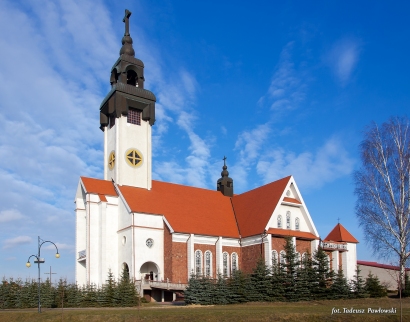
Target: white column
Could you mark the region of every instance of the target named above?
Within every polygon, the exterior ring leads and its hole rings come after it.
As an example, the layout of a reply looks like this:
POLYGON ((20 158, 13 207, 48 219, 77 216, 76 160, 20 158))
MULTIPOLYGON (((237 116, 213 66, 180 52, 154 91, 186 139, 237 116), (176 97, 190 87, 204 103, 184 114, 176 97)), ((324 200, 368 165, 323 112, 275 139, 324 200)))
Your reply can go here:
POLYGON ((216 244, 216 275, 218 274, 222 274, 223 266, 222 246, 222 237, 220 236, 217 241, 216 244))
POLYGON ((264 239, 264 251, 265 263, 267 266, 271 266, 272 264, 272 239, 271 234, 267 234, 267 235, 264 239))
POLYGON ((187 248, 188 266, 188 279, 190 278, 192 273, 194 273, 195 264, 194 247, 194 234, 190 234, 190 236, 187 242, 187 248))
POLYGON ((336 250, 332 252, 332 269, 337 273, 339 269, 339 252, 340 251, 336 250))

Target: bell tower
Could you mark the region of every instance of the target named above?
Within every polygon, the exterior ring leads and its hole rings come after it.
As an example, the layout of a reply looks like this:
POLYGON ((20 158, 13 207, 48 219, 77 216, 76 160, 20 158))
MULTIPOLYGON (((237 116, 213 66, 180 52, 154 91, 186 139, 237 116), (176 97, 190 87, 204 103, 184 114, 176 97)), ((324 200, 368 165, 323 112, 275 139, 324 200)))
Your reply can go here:
POLYGON ((112 180, 121 185, 128 185, 147 189, 151 189, 152 183, 152 139, 151 128, 155 121, 155 106, 156 98, 154 94, 144 88, 144 63, 135 57, 135 52, 132 46, 133 42, 129 32, 129 19, 132 13, 126 9, 123 21, 125 25, 125 30, 119 57, 112 68, 110 77, 111 89, 102 102, 100 108, 100 128, 104 133, 104 180, 112 180))
POLYGON ((225 155, 223 159, 224 163, 224 164, 222 168, 221 176, 222 177, 217 180, 217 191, 220 191, 224 196, 233 197, 233 179, 229 177, 229 173, 227 169, 226 162, 227 157, 226 159, 225 155))

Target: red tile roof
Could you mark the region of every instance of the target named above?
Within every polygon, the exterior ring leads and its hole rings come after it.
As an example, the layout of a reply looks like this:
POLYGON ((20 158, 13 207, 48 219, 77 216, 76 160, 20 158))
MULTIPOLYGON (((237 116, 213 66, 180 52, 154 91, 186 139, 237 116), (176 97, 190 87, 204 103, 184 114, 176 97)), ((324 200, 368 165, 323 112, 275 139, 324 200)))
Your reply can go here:
POLYGON ((288 202, 298 204, 302 204, 300 201, 294 198, 284 197, 283 201, 286 202, 288 202))
MULTIPOLYGON (((357 264, 360 265, 374 267, 387 269, 394 270, 400 270, 399 266, 395 266, 391 265, 383 264, 375 262, 365 261, 357 260, 357 264)), ((410 268, 407 268, 404 270, 409 271, 410 271, 410 268)))
POLYGON ((239 238, 237 226, 233 212, 230 198, 222 195, 221 192, 176 184, 162 182, 152 180, 152 190, 141 189, 129 186, 118 186, 121 193, 130 207, 132 212, 137 212, 164 215, 171 226, 176 232, 228 237, 239 238))
POLYGON ((266 226, 276 207, 280 201, 282 195, 291 177, 289 176, 284 178, 260 187, 233 197, 232 201, 239 227, 241 236, 246 237, 263 233, 266 226))
POLYGON ((91 193, 107 195, 112 196, 117 196, 117 194, 114 188, 114 184, 110 181, 98 179, 84 177, 80 177, 81 182, 82 181, 87 193, 91 193))
POLYGON ((309 232, 298 231, 294 230, 277 228, 270 228, 266 233, 271 234, 277 236, 286 236, 295 237, 301 239, 305 239, 310 240, 319 239, 319 237, 318 237, 313 234, 309 232))
MULTIPOLYGON (((284 178, 247 192, 229 198, 216 191, 157 181, 153 180, 151 190, 127 186, 117 186, 132 212, 137 212, 151 214, 164 215, 170 225, 175 232, 238 238, 239 236, 244 237, 262 234, 275 208, 279 205, 284 191, 291 177, 284 178)), ((102 201, 105 195, 112 196, 118 195, 111 181, 80 177, 88 193, 99 194, 102 201)), ((290 235, 311 240, 318 238, 310 233, 280 229, 280 235, 290 235)), ((294 202, 298 200, 290 198, 294 202)))
POLYGON ((324 240, 325 241, 334 241, 341 242, 358 243, 358 240, 353 237, 339 222, 334 228, 328 235, 324 240))

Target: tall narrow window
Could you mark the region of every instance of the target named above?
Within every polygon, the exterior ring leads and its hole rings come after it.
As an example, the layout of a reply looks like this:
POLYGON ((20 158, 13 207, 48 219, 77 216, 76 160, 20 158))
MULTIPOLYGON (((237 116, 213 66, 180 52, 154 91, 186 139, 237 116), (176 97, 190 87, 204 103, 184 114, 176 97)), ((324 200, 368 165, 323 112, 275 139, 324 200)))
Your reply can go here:
POLYGON ((301 256, 299 252, 296 252, 295 261, 296 266, 300 266, 301 264, 301 256))
POLYGON ((282 266, 282 268, 285 264, 286 266, 286 255, 285 251, 281 251, 280 254, 280 263, 282 266))
POLYGON ((127 119, 127 123, 138 125, 141 125, 141 111, 138 110, 130 107, 128 111, 127 119))
POLYGON ((286 227, 287 229, 291 229, 291 214, 289 210, 286 214, 286 227))
POLYGON ((224 277, 228 277, 229 275, 228 264, 229 266, 228 259, 229 257, 227 252, 224 252, 223 255, 223 275, 224 277))
POLYGON ((302 254, 301 259, 301 266, 302 268, 306 267, 306 265, 308 260, 308 256, 306 252, 302 254))
POLYGON ((295 229, 298 230, 300 229, 300 224, 299 219, 300 218, 296 217, 295 222, 295 229))
POLYGON ((238 270, 238 257, 237 253, 232 253, 232 273, 233 273, 238 270))
POLYGON ((278 264, 278 254, 276 250, 272 250, 272 266, 274 266, 278 264))
POLYGON ((195 253, 195 269, 196 275, 202 275, 202 252, 199 250, 198 249, 195 253))
POLYGON ((282 228, 282 216, 280 215, 278 215, 277 220, 277 226, 278 228, 282 228))
POLYGON ((211 276, 212 274, 211 266, 212 264, 212 255, 210 251, 206 251, 205 254, 205 272, 206 276, 211 276))

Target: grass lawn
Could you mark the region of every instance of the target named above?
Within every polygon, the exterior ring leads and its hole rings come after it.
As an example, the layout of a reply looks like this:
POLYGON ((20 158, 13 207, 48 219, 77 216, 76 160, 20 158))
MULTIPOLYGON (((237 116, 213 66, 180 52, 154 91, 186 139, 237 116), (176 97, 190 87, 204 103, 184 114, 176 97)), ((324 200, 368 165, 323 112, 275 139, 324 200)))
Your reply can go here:
MULTIPOLYGON (((299 322, 322 321, 400 321, 400 304, 398 299, 392 298, 383 298, 381 299, 362 299, 339 301, 320 301, 289 303, 250 303, 237 305, 217 306, 181 306, 154 304, 148 304, 139 308, 92 308, 70 309, 49 309, 45 308, 41 314, 37 313, 37 309, 15 310, 0 310, 0 322, 30 321, 79 321, 90 322, 99 321, 110 322, 159 321, 163 322, 170 321, 192 321, 196 322, 203 321, 295 321, 299 322), (396 308, 396 314, 368 313, 368 308, 377 309, 380 308, 385 309, 396 308), (343 313, 344 309, 349 310, 352 309, 364 309, 365 314, 357 313, 343 313), (340 314, 332 314, 333 309, 339 310, 340 314)), ((403 301, 403 321, 410 321, 410 299, 406 297, 403 301)))

